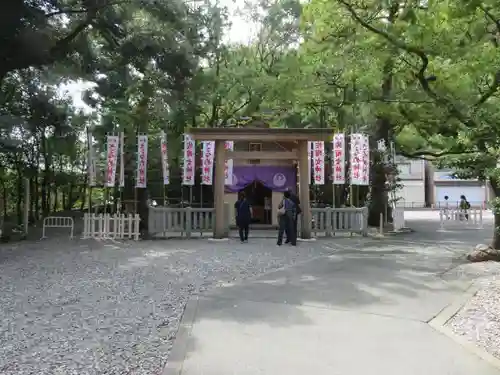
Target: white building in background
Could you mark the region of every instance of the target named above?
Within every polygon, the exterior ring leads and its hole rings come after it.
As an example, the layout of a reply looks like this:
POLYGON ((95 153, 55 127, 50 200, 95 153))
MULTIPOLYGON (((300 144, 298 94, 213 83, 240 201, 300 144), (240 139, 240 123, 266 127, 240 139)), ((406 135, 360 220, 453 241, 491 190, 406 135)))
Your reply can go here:
POLYGON ((449 169, 443 169, 435 170, 429 163, 428 168, 428 174, 433 177, 429 179, 430 185, 429 191, 430 195, 429 199, 430 203, 436 207, 442 207, 445 201, 444 197, 448 196, 449 207, 453 207, 458 206, 460 200, 460 196, 464 195, 471 205, 473 207, 482 207, 489 199, 488 195, 489 191, 484 183, 476 179, 460 179, 453 176, 453 170, 449 169))
POLYGON ((403 185, 401 189, 397 191, 397 196, 398 200, 396 204, 398 206, 403 206, 409 208, 413 207, 418 208, 425 207, 428 202, 426 199, 426 164, 424 160, 416 159, 410 159, 397 155, 396 158, 396 164, 399 172, 400 184, 403 185))

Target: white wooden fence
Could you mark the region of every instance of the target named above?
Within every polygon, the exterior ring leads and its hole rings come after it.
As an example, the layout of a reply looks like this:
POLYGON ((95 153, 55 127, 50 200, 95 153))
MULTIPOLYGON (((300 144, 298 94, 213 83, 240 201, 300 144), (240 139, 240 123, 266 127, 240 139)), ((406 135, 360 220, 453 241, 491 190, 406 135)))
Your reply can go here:
MULTIPOLYGON (((312 220, 312 226, 311 224, 312 234, 316 237, 324 236, 329 237, 334 236, 341 233, 358 234, 365 236, 368 234, 368 227, 367 223, 368 219, 368 207, 356 208, 348 207, 350 208, 311 208, 312 220)), ((299 216, 298 232, 300 235, 301 221, 299 216)))
MULTIPOLYGON (((149 206, 149 220, 148 225, 150 234, 154 236, 167 237, 179 236, 189 238, 195 236, 212 236, 215 224, 215 208, 196 208, 188 207, 184 208, 162 207, 153 207, 149 206)), ((226 224, 229 228, 229 214, 228 205, 226 205, 226 224)))
POLYGON ((458 209, 441 209, 439 212, 440 222, 440 226, 439 230, 442 231, 453 229, 459 230, 464 229, 483 229, 483 209, 470 209, 466 210, 458 209))
MULTIPOLYGON (((189 238, 194 236, 199 237, 207 236, 212 236, 215 223, 215 212, 214 208, 195 208, 149 207, 149 220, 148 225, 150 234, 154 236, 165 237, 172 237, 179 236, 189 238)), ((314 236, 333 236, 340 233, 360 234, 366 236, 368 232, 367 220, 368 218, 368 208, 312 208, 311 211, 313 220, 312 225, 312 232, 314 236)), ((229 205, 225 204, 225 217, 226 227, 229 228, 229 205)), ((300 231, 300 219, 298 228, 300 231)))
POLYGON ((42 235, 41 239, 46 239, 46 228, 70 228, 70 234, 69 238, 72 239, 74 232, 74 221, 72 217, 61 217, 50 216, 43 219, 42 230, 42 235))
POLYGON ((140 235, 139 225, 140 221, 140 218, 138 214, 133 215, 117 214, 94 214, 84 213, 84 226, 82 238, 86 239, 90 238, 103 239, 131 239, 138 240, 140 235))

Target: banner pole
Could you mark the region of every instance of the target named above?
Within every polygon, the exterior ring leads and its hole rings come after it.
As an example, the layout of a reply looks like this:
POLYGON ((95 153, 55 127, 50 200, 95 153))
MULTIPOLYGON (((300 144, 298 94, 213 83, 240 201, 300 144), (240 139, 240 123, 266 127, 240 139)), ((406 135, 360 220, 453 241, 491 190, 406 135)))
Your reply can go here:
POLYGON ((200 208, 203 208, 203 185, 204 187, 203 181, 203 177, 204 171, 203 173, 204 165, 204 160, 205 156, 204 149, 204 144, 205 143, 201 142, 201 156, 200 161, 201 159, 200 165, 201 163, 200 174, 200 181, 199 194, 200 204, 200 208))
POLYGON ((87 165, 88 171, 88 212, 89 216, 91 214, 92 204, 92 189, 93 181, 92 183, 93 177, 93 165, 92 145, 92 141, 89 129, 91 128, 87 127, 87 132, 88 154, 88 161, 87 159, 88 167, 87 165))
POLYGON ((109 141, 108 136, 109 138, 109 133, 106 133, 106 160, 106 166, 104 172, 104 179, 103 186, 104 192, 103 196, 104 202, 104 208, 103 212, 105 216, 107 213, 108 190, 107 185, 107 179, 108 169, 107 162, 108 164, 109 141))
POLYGON ((192 174, 193 172, 192 180, 192 184, 190 181, 189 190, 189 207, 193 208, 193 187, 195 182, 196 172, 196 166, 195 168, 196 162, 196 141, 193 141, 191 138, 190 142, 193 142, 193 158, 194 164, 193 162, 193 167, 192 174))
POLYGON ((335 135, 331 143, 331 147, 332 147, 330 155, 330 171, 331 175, 332 193, 332 208, 335 208, 335 157, 334 152, 335 146, 335 135))
POLYGON ((183 133, 182 138, 182 146, 183 144, 182 151, 183 159, 181 175, 181 200, 180 204, 181 208, 184 208, 184 187, 185 187, 184 183, 184 179, 186 160, 186 137, 185 133, 183 133))
POLYGON ((118 214, 121 214, 123 210, 123 194, 125 179, 124 175, 125 171, 125 164, 124 166, 125 157, 124 153, 125 147, 124 142, 125 144, 125 135, 123 130, 120 134, 120 166, 119 187, 119 197, 118 214))
POLYGON ((138 213, 138 200, 137 179, 137 173, 139 165, 138 160, 139 156, 138 145, 138 138, 141 133, 137 132, 136 133, 135 141, 136 139, 135 149, 136 157, 135 168, 135 172, 134 199, 134 215, 138 213))
POLYGON ((352 153, 353 153, 352 146, 353 137, 352 136, 353 134, 352 129, 351 127, 350 142, 350 149, 349 147, 350 153, 350 183, 349 188, 350 206, 353 207, 353 178, 352 153))

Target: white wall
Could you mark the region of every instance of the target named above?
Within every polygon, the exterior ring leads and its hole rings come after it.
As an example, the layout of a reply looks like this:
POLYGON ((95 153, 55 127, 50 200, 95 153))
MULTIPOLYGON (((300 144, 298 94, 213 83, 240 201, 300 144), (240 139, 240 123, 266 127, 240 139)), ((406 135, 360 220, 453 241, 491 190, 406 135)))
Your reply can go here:
POLYGON ((413 207, 425 207, 425 182, 422 180, 407 180, 405 181, 401 181, 403 188, 397 192, 397 197, 400 198, 397 203, 398 206, 413 207))
POLYGON ((417 159, 410 159, 399 156, 397 156, 396 160, 396 164, 398 168, 399 173, 398 177, 405 181, 407 179, 412 180, 424 180, 425 176, 425 161, 417 159))
POLYGON ((449 196, 449 206, 452 207, 458 205, 461 195, 465 195, 467 199, 473 207, 481 207, 487 199, 487 189, 483 186, 479 185, 461 184, 458 182, 452 185, 448 184, 438 184, 434 186, 435 194, 435 200, 433 203, 437 206, 443 206, 445 201, 444 196, 449 196))

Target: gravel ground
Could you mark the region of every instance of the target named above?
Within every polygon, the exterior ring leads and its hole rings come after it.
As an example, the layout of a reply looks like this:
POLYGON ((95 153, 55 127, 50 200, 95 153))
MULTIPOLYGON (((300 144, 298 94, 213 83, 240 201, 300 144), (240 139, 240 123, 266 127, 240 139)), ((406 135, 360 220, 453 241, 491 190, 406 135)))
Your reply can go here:
POLYGON ((168 355, 186 302, 192 294, 223 283, 256 276, 269 271, 332 252, 332 248, 317 243, 301 243, 296 248, 287 246, 277 247, 272 239, 255 239, 246 245, 235 241, 223 242, 212 242, 205 240, 179 241, 180 240, 115 243, 101 243, 93 241, 49 241, 0 247, 0 309, 2 334, 0 338, 0 375, 46 374, 56 375, 119 374, 160 374, 168 355))
POLYGON ((476 294, 447 324, 456 334, 464 337, 498 358, 500 358, 500 263, 490 262, 463 265, 452 271, 461 277, 475 279, 480 288, 476 294))

